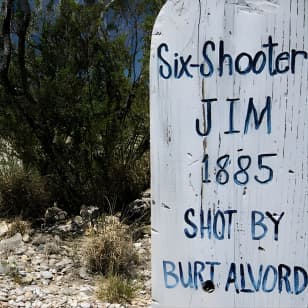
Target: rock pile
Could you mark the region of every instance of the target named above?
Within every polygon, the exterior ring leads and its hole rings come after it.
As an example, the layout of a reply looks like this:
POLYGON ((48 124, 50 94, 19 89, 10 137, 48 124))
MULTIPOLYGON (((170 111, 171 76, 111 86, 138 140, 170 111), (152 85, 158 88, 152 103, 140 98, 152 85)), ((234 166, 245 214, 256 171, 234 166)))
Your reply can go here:
POLYGON ((130 203, 127 207, 127 209, 123 214, 124 217, 126 222, 130 223, 141 222, 146 224, 150 224, 151 210, 151 195, 149 190, 148 190, 143 193, 141 199, 137 199, 130 203))
MULTIPOLYGON (((98 277, 89 273, 83 265, 82 255, 80 249, 84 240, 87 235, 80 232, 87 222, 92 220, 91 214, 84 214, 68 220, 60 209, 53 208, 45 218, 49 222, 53 221, 54 225, 47 225, 45 230, 38 231, 30 230, 25 234, 17 233, 10 237, 4 238, 9 229, 5 222, 0 223, 0 233, 3 238, 0 242, 0 308, 7 307, 43 308, 51 307, 56 308, 66 307, 86 308, 105 307, 113 308, 128 307, 148 307, 150 303, 150 291, 151 287, 150 278, 151 274, 150 267, 150 235, 146 234, 134 244, 141 260, 138 271, 140 277, 141 287, 137 296, 130 305, 104 303, 96 299, 96 284, 98 277)), ((84 207, 83 211, 88 211, 84 207)))

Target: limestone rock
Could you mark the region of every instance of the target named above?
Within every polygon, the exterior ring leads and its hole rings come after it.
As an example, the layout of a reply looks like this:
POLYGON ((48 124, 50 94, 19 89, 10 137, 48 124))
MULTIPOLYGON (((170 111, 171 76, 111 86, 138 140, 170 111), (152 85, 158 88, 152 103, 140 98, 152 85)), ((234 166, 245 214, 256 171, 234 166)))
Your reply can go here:
POLYGON ((74 220, 74 222, 77 226, 82 227, 84 224, 85 223, 82 217, 80 216, 75 216, 73 222, 74 220))
POLYGON ((55 206, 48 208, 45 213, 45 223, 48 225, 52 225, 65 220, 66 219, 68 215, 66 211, 62 210, 56 206, 55 206))
POLYGON ((89 206, 87 207, 83 205, 81 208, 80 213, 80 215, 84 221, 94 223, 97 219, 99 216, 99 208, 94 206, 89 206))
POLYGON ((11 269, 9 263, 7 262, 0 262, 0 275, 5 275, 9 273, 11 269))
POLYGON ((90 277, 88 273, 86 268, 85 267, 81 267, 79 271, 79 275, 82 279, 86 280, 90 279, 90 277))
POLYGON ((13 251, 18 248, 19 248, 22 243, 22 236, 20 233, 16 233, 15 235, 7 239, 1 240, 0 243, 0 251, 13 251))
POLYGON ((3 220, 0 224, 0 237, 2 237, 8 233, 9 229, 9 228, 8 224, 4 221, 3 220))
MULTIPOLYGON (((87 270, 84 264, 84 253, 81 249, 83 241, 88 239, 88 235, 81 233, 78 237, 58 232, 58 227, 67 225, 71 220, 76 224, 84 218, 78 216, 72 219, 57 223, 50 232, 49 228, 42 230, 35 229, 33 234, 29 234, 29 239, 22 237, 19 233, 8 239, 0 241, 0 246, 15 251, 9 255, 2 253, 0 265, 0 305, 6 303, 3 307, 8 308, 22 307, 29 308, 52 308, 57 307, 73 308, 98 308, 111 307, 118 308, 122 307, 133 308, 149 307, 151 301, 150 292, 151 287, 150 274, 150 237, 144 236, 135 243, 135 247, 142 261, 139 271, 143 286, 131 305, 107 304, 97 299, 97 282, 95 276, 87 270), (58 249, 51 249, 55 243, 58 249)), ((105 220, 112 224, 121 224, 118 217, 108 216, 105 220)))
POLYGON ((53 274, 49 271, 41 271, 40 274, 43 279, 51 279, 53 278, 53 274))
POLYGON ((26 243, 30 242, 31 239, 29 233, 28 235, 27 233, 23 235, 22 239, 24 243, 26 243))
POLYGON ((123 217, 128 224, 138 221, 142 222, 144 224, 150 224, 151 210, 151 200, 152 199, 148 198, 148 194, 146 194, 146 197, 142 197, 141 199, 137 199, 129 204, 126 211, 122 214, 123 217))

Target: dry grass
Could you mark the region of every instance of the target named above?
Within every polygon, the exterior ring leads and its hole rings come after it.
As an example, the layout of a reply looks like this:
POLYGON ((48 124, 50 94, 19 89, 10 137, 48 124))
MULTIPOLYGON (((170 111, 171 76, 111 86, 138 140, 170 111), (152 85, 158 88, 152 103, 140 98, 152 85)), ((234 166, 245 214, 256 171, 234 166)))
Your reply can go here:
POLYGON ((128 277, 132 277, 136 266, 138 262, 138 255, 134 248, 132 238, 128 226, 122 224, 114 217, 106 217, 102 223, 103 227, 100 232, 89 237, 84 247, 83 254, 86 261, 87 268, 92 272, 100 273, 105 276, 116 275, 128 277))
POLYGON ((42 217, 50 203, 50 195, 46 187, 45 179, 36 172, 34 171, 26 170, 21 166, 9 166, 6 171, 0 170, 0 216, 6 218, 17 217, 21 217, 24 219, 33 219, 42 217))
POLYGON ((17 233, 19 233, 22 235, 26 234, 30 229, 30 225, 28 222, 24 221, 20 218, 15 218, 11 223, 9 227, 9 230, 7 234, 9 237, 13 236, 17 233))

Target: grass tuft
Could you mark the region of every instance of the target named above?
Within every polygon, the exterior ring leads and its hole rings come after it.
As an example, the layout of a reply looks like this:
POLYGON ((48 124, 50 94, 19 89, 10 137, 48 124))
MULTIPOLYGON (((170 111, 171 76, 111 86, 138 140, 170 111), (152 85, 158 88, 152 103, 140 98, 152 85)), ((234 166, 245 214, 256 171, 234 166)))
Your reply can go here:
POLYGON ((20 218, 15 218, 12 222, 9 227, 8 235, 9 237, 13 236, 17 233, 19 233, 22 235, 26 234, 30 229, 30 225, 28 222, 24 221, 20 218))
POLYGON ((138 255, 134 248, 132 238, 128 226, 121 223, 115 218, 106 217, 103 222, 104 228, 97 234, 92 234, 86 241, 83 252, 87 267, 89 271, 102 274, 105 276, 114 275, 124 276, 129 278, 133 276, 135 268, 138 263, 138 255))
POLYGON ((131 301, 135 295, 137 290, 137 286, 132 283, 131 281, 123 277, 115 275, 108 276, 110 277, 102 279, 98 285, 98 298, 103 301, 106 301, 112 303, 121 303, 119 304, 131 303, 131 301))

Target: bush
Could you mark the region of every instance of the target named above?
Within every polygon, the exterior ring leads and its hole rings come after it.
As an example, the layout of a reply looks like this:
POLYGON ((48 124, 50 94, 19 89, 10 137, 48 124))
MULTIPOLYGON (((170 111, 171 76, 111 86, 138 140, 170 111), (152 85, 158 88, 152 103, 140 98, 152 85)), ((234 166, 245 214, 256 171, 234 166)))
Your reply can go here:
POLYGON ((0 216, 5 217, 16 217, 18 216, 23 219, 38 218, 43 217, 46 209, 48 208, 50 201, 50 197, 43 179, 38 173, 31 171, 26 171, 20 166, 11 169, 4 174, 2 172, 2 176, 0 179, 0 216))
POLYGON ((17 218, 10 224, 8 234, 9 237, 13 236, 17 233, 19 233, 22 235, 26 234, 30 229, 30 226, 28 222, 24 221, 19 218, 17 218))
MULTIPOLYGON (((108 207, 107 199, 115 203, 118 210, 136 198, 149 184, 149 171, 146 157, 149 150, 149 115, 148 66, 150 46, 150 33, 154 20, 163 0, 147 1, 134 0, 128 1, 103 1, 67 1, 48 1, 49 5, 42 8, 39 1, 30 1, 31 5, 30 23, 19 17, 25 14, 23 6, 17 6, 18 13, 13 13, 11 22, 6 25, 10 34, 15 32, 13 25, 17 24, 24 29, 26 43, 24 52, 20 52, 24 48, 17 48, 18 44, 12 44, 8 57, 12 61, 1 61, 11 65, 2 71, 11 73, 7 76, 0 79, 0 137, 10 141, 18 156, 26 166, 34 166, 42 176, 48 177, 48 186, 55 202, 61 205, 66 211, 77 213, 83 204, 98 206, 104 212, 108 207)), ((3 26, 5 10, 0 12, 0 25, 3 26)))
POLYGON ((122 304, 126 303, 130 303, 136 292, 136 286, 130 281, 121 276, 113 275, 115 276, 110 276, 106 279, 102 279, 98 287, 98 298, 103 301, 107 301, 113 303, 118 303, 122 304))
POLYGON ((128 277, 132 277, 134 273, 134 269, 138 262, 138 256, 135 250, 128 227, 122 224, 114 217, 105 219, 104 228, 102 232, 93 236, 90 236, 85 245, 84 250, 84 255, 88 269, 92 272, 100 273, 106 276, 112 275, 116 275, 128 277))

